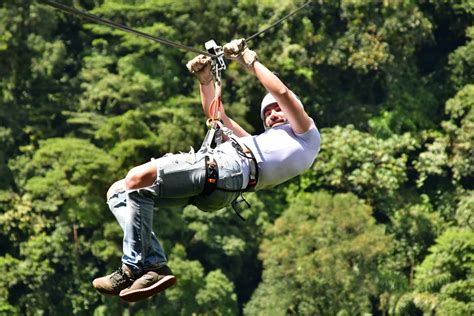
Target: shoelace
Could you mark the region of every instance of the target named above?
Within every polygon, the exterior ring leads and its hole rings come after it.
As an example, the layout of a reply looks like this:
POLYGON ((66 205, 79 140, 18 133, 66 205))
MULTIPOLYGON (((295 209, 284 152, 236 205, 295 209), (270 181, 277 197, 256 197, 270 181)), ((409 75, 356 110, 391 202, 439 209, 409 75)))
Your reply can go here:
POLYGON ((123 284, 129 281, 130 280, 129 276, 125 273, 123 269, 121 267, 119 268, 113 272, 110 278, 113 281, 120 285, 121 284, 123 284))

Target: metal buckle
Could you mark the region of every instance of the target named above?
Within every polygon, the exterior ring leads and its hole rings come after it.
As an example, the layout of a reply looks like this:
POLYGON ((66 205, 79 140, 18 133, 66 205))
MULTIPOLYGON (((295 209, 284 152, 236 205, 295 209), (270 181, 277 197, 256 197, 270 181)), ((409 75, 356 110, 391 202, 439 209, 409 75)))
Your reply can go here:
POLYGON ((217 56, 212 58, 212 72, 217 82, 220 82, 221 78, 221 71, 226 69, 226 65, 224 59, 224 55, 222 47, 217 45, 215 41, 214 40, 210 40, 205 43, 205 47, 207 51, 211 54, 217 56))

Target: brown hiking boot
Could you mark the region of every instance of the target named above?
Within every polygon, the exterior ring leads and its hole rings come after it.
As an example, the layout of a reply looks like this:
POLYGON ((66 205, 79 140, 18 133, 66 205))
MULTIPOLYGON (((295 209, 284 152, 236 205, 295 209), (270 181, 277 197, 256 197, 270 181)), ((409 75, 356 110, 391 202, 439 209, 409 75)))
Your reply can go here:
POLYGON ((135 281, 133 283, 129 288, 125 289, 120 292, 120 297, 124 300, 130 302, 135 302, 147 298, 156 294, 168 288, 176 283, 176 277, 172 273, 169 267, 165 265, 160 268, 148 271, 135 281))
POLYGON ((123 265, 111 274, 103 277, 97 278, 93 280, 92 284, 96 290, 103 294, 114 295, 119 295, 120 291, 128 287, 133 284, 135 278, 131 269, 127 265, 123 264, 123 265))

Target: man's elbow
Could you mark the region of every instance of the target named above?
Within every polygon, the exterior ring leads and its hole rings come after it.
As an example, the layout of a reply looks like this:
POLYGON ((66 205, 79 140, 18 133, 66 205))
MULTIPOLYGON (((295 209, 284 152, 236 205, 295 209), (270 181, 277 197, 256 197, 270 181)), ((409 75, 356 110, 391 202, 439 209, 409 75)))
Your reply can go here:
POLYGON ((282 88, 278 88, 275 92, 276 95, 274 95, 277 99, 277 97, 283 99, 283 100, 287 100, 291 95, 290 90, 286 87, 280 87, 282 88))

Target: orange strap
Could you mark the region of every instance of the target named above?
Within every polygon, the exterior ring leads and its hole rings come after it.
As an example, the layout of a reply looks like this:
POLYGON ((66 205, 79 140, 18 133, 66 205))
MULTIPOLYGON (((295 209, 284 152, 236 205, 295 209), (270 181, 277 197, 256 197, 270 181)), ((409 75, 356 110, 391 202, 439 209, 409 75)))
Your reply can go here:
POLYGON ((220 120, 220 110, 219 112, 221 105, 221 86, 220 82, 216 82, 215 85, 215 95, 213 100, 209 108, 209 113, 210 117, 208 121, 212 124, 213 123, 220 120))

